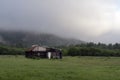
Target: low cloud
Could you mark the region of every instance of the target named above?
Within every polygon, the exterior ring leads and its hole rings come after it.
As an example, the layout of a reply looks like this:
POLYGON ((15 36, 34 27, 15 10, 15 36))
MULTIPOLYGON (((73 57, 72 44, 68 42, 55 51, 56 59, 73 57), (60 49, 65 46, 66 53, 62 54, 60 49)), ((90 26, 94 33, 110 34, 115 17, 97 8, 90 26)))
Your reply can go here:
POLYGON ((43 32, 55 34, 60 36, 65 37, 80 39, 87 41, 93 41, 98 42, 100 41, 107 42, 106 40, 107 36, 110 36, 111 36, 111 40, 110 42, 118 42, 119 40, 119 38, 115 38, 118 36, 120 28, 119 29, 120 23, 119 24, 120 18, 120 12, 118 4, 120 2, 117 0, 0 0, 0 11, 1 9, 0 18, 0 28, 11 30, 25 30, 39 32, 43 32), (114 36, 113 36, 110 35, 114 34, 114 36))

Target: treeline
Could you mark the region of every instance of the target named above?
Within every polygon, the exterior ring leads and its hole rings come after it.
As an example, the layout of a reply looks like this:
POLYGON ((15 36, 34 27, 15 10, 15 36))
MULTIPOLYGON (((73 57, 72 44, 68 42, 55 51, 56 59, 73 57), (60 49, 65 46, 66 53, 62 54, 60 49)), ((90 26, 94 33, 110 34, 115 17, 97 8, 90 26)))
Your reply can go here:
POLYGON ((120 43, 110 44, 98 43, 97 44, 92 42, 89 43, 76 45, 76 47, 91 47, 104 49, 120 49, 120 43))
POLYGON ((24 55, 24 51, 26 51, 22 48, 19 48, 7 46, 0 45, 0 55, 24 55))
MULTIPOLYGON (((59 48, 63 49, 62 50, 63 55, 66 56, 120 56, 120 44, 118 43, 112 44, 108 44, 98 43, 96 44, 91 42, 89 43, 81 44, 77 45, 65 46, 57 47, 59 48)), ((17 47, 2 45, 0 45, 0 55, 24 55, 25 51, 25 48, 22 47, 22 48, 15 46, 17 47)))
POLYGON ((120 56, 120 44, 119 43, 113 44, 106 44, 100 43, 96 44, 91 42, 90 43, 82 44, 73 46, 65 47, 63 49, 63 55, 68 56, 120 56))

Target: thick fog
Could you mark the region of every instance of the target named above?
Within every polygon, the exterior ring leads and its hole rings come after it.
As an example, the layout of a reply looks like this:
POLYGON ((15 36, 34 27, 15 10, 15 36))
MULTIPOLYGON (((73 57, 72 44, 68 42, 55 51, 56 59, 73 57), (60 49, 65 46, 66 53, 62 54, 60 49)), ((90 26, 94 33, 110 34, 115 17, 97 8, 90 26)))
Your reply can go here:
POLYGON ((41 32, 55 34, 64 37, 80 39, 85 41, 104 42, 108 43, 113 42, 111 43, 119 42, 120 40, 120 36, 119 38, 120 32, 120 1, 118 0, 0 0, 0 29, 15 30, 22 30, 36 32, 41 32))

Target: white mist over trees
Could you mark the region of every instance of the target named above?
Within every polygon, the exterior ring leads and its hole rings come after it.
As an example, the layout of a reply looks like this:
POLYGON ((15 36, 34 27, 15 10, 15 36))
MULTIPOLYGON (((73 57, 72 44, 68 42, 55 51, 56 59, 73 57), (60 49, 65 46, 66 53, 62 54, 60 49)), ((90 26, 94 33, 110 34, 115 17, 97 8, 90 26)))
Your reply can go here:
POLYGON ((112 42, 114 43, 119 41, 120 38, 116 37, 120 34, 120 27, 119 29, 120 23, 119 24, 120 18, 119 0, 33 0, 0 0, 0 11, 1 9, 0 16, 0 29, 15 30, 24 30, 36 32, 42 32, 55 34, 64 37, 66 37, 79 39, 87 41, 93 41, 98 42, 100 41, 109 43, 112 42))

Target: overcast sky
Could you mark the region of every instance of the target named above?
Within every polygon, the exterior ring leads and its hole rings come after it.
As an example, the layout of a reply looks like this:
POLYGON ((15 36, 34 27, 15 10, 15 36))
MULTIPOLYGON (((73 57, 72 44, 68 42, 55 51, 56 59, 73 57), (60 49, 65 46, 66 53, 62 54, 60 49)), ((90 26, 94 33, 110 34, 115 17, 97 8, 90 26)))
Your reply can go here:
POLYGON ((85 41, 89 41, 111 43, 120 42, 120 0, 0 0, 0 29, 15 30, 25 30, 30 31, 43 32, 55 34, 64 37, 80 39, 85 41))

